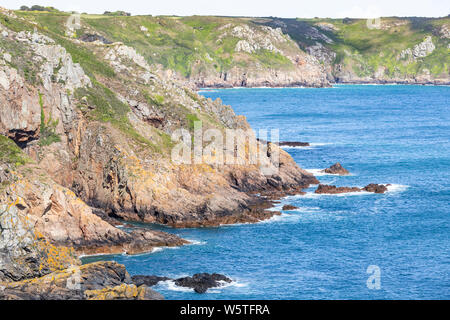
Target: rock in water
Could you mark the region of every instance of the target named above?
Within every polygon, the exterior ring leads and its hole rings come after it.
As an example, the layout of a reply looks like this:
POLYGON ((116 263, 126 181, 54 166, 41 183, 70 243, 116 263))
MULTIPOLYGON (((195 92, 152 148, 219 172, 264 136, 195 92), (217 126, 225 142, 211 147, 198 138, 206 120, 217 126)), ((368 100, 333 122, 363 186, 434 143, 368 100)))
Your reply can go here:
POLYGON ((211 274, 205 273, 198 273, 200 274, 195 274, 191 277, 187 277, 181 278, 175 280, 175 284, 178 286, 193 288, 195 292, 200 293, 205 293, 208 289, 221 286, 220 280, 231 284, 232 280, 225 276, 220 274, 215 273, 211 274))
POLYGON ((343 167, 342 166, 339 162, 338 162, 327 168, 321 171, 322 172, 328 173, 331 174, 344 175, 348 175, 351 173, 343 167))
POLYGON ((384 193, 388 190, 387 188, 390 184, 385 185, 379 184, 370 184, 364 187, 365 188, 351 187, 337 187, 333 185, 326 185, 320 184, 316 190, 315 189, 315 193, 320 194, 335 194, 351 192, 359 192, 363 191, 375 193, 384 193))
POLYGON ((379 193, 384 193, 389 189, 386 187, 390 185, 375 184, 371 183, 362 189, 368 192, 379 193))
POLYGON ((298 209, 298 207, 291 205, 284 205, 282 208, 283 211, 286 211, 298 209))
POLYGON ((337 187, 333 185, 327 185, 319 184, 318 188, 315 191, 315 193, 320 194, 335 194, 353 192, 361 192, 361 189, 357 187, 337 187))
POLYGON ((152 286, 156 285, 158 282, 162 281, 171 280, 170 278, 157 276, 153 275, 134 275, 136 276, 132 276, 132 281, 135 285, 139 286, 143 285, 152 286))
POLYGON ((310 146, 310 143, 306 142, 298 142, 282 141, 284 142, 279 142, 279 146, 297 147, 305 147, 310 146))

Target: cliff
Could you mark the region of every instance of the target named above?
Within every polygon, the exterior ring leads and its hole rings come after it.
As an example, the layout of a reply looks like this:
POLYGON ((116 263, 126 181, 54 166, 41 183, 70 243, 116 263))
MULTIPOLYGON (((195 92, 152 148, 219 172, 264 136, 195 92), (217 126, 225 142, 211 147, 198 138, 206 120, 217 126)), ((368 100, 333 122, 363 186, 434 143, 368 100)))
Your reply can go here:
MULTIPOLYGON (((188 242, 171 234, 140 228, 117 228, 127 221, 151 222, 180 227, 208 226, 239 222, 257 222, 275 214, 267 210, 273 197, 297 193, 317 181, 314 176, 300 169, 289 155, 274 144, 262 144, 253 136, 248 137, 261 151, 258 163, 249 163, 249 147, 233 151, 236 162, 229 164, 214 161, 217 152, 203 155, 200 164, 186 164, 173 162, 172 151, 179 142, 171 138, 178 129, 193 134, 197 125, 223 135, 229 130, 250 130, 244 117, 235 115, 230 107, 200 96, 186 85, 186 80, 173 77, 139 53, 137 49, 121 42, 86 41, 60 28, 69 15, 60 13, 29 15, 2 9, 0 15, 0 199, 2 214, 0 244, 0 280, 7 298, 39 298, 39 290, 56 294, 40 294, 41 298, 65 297, 78 299, 99 298, 144 298, 150 295, 147 289, 132 287, 126 282, 115 282, 109 286, 67 293, 59 284, 47 280, 57 277, 64 283, 72 268, 79 268, 75 255, 98 253, 134 253, 150 251, 155 247, 183 245, 188 242)), ((187 148, 192 147, 189 139, 180 144, 187 148)), ((247 137, 238 135, 236 140, 246 142, 247 137)))
POLYGON ((320 61, 327 73, 327 77, 331 82, 344 83, 381 83, 428 84, 450 84, 450 78, 450 28, 450 18, 427 18, 413 17, 409 18, 389 17, 383 17, 378 20, 367 21, 366 19, 287 19, 275 18, 258 20, 260 24, 274 28, 279 28, 296 42, 300 48, 320 61))

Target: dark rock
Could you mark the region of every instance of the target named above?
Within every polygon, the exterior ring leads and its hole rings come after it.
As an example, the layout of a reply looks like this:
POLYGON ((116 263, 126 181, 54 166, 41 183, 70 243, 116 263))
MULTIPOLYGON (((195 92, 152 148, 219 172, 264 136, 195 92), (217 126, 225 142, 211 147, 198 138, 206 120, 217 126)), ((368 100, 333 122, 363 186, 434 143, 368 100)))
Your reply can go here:
POLYGON ((198 273, 200 274, 195 274, 191 277, 187 277, 181 278, 175 280, 175 284, 178 286, 193 288, 195 292, 200 293, 204 293, 210 288, 218 287, 221 285, 219 281, 224 281, 228 283, 232 283, 232 280, 223 275, 215 273, 211 274, 205 273, 198 273))
POLYGON ((136 276, 132 276, 132 282, 137 286, 145 285, 148 286, 153 286, 157 284, 157 283, 161 281, 172 280, 169 278, 165 277, 161 277, 153 275, 134 275, 136 276))
POLYGON ((349 171, 342 167, 342 165, 338 162, 327 168, 321 171, 323 172, 331 174, 345 175, 349 175, 350 173, 349 171))
POLYGON ((319 184, 318 188, 315 191, 315 193, 320 194, 335 194, 351 192, 361 192, 361 189, 357 187, 337 187, 333 185, 327 185, 319 184))
POLYGON ((79 39, 84 42, 91 42, 100 41, 105 44, 109 44, 113 43, 101 35, 95 34, 83 34, 79 39))
POLYGON ((315 193, 320 194, 335 194, 351 192, 359 192, 364 191, 376 193, 384 193, 388 190, 387 187, 389 184, 385 185, 375 184, 370 184, 364 187, 365 188, 351 187, 337 187, 333 185, 323 185, 321 183, 315 191, 315 193))
POLYGON ((384 185, 379 184, 375 184, 371 183, 362 189, 368 192, 379 193, 384 193, 388 190, 387 186, 391 185, 390 184, 384 185))
POLYGON ((310 146, 310 143, 306 142, 298 142, 282 141, 284 142, 279 142, 279 146, 283 146, 296 147, 303 147, 310 146))
POLYGON ((298 209, 298 207, 290 205, 284 205, 282 208, 283 211, 286 211, 298 209))

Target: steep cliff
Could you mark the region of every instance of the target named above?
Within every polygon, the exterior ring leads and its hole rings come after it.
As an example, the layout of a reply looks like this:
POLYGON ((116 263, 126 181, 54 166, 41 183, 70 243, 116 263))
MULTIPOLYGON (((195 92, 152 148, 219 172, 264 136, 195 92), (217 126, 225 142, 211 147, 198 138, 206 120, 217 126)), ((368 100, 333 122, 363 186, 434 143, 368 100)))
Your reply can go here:
MULTIPOLYGON (((168 79, 166 73, 151 64, 133 48, 122 43, 86 42, 52 30, 53 24, 48 22, 49 27, 38 24, 11 11, 1 12, 0 98, 2 105, 0 123, 0 133, 15 142, 29 158, 25 163, 19 163, 13 174, 4 177, 6 199, 23 198, 25 204, 19 209, 32 219, 35 228, 54 244, 72 246, 79 252, 131 252, 147 251, 158 245, 178 245, 185 242, 177 237, 146 230, 135 231, 131 234, 118 229, 102 219, 120 219, 161 223, 176 226, 201 226, 248 221, 256 221, 270 217, 273 213, 265 211, 267 200, 257 194, 281 195, 295 193, 317 181, 312 175, 300 169, 289 155, 274 145, 266 146, 249 137, 262 151, 262 157, 256 164, 248 161, 249 150, 237 151, 235 164, 208 162, 207 154, 199 164, 183 164, 172 162, 171 153, 176 143, 170 136, 179 128, 192 133, 197 122, 205 129, 214 129, 223 134, 229 129, 248 130, 249 126, 243 117, 235 115, 231 108, 202 97, 184 85, 183 81, 168 79), (266 174, 265 169, 277 169, 271 174, 266 174)), ((6 159, 4 165, 9 168, 17 165, 6 159)), ((237 140, 246 140, 245 136, 238 136, 237 140)))

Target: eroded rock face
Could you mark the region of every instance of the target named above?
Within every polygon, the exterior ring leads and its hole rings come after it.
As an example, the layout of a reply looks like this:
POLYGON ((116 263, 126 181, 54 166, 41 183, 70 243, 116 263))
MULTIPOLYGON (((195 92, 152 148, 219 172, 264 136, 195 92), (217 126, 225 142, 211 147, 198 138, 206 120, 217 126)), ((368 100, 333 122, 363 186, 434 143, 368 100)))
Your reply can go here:
POLYGON ((331 174, 344 175, 349 175, 350 173, 349 171, 342 167, 342 165, 338 162, 327 168, 321 171, 323 172, 331 174))
POLYGON ((46 274, 80 264, 76 258, 75 253, 72 249, 65 247, 57 247, 49 243, 34 227, 30 219, 19 210, 24 204, 22 199, 18 199, 13 202, 0 206, 0 281, 15 281, 42 276, 46 274))

